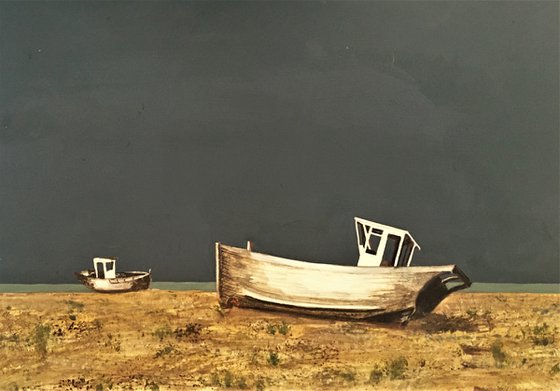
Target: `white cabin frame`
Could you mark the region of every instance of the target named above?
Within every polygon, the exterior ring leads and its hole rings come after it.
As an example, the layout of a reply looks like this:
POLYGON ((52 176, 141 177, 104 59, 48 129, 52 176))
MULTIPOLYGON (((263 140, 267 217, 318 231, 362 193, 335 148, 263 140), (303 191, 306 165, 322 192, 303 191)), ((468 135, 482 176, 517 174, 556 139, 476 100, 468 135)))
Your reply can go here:
POLYGON ((93 261, 95 273, 96 278, 103 278, 107 279, 112 278, 116 278, 116 259, 95 257, 93 261))
POLYGON ((410 265, 415 249, 420 250, 420 247, 409 232, 405 230, 385 225, 357 217, 355 217, 355 224, 359 254, 358 266, 374 267, 385 266, 401 267, 410 265), (388 241, 391 241, 393 254, 386 254, 388 241), (398 243, 394 242, 398 239, 398 243))

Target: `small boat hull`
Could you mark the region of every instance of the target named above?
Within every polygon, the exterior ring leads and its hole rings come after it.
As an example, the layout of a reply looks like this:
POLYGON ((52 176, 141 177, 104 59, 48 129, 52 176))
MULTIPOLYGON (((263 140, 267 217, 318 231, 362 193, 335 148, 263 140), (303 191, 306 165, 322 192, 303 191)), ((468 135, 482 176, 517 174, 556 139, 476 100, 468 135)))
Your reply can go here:
POLYGON ((431 312, 446 296, 455 291, 469 287, 471 282, 456 265, 432 266, 392 267, 357 267, 314 263, 285 259, 217 243, 216 250, 217 289, 221 306, 229 307, 233 306, 290 312, 305 315, 350 319, 405 320, 431 312))
POLYGON ((138 271, 119 273, 117 274, 116 278, 96 278, 94 270, 88 270, 77 273, 75 273, 79 281, 89 288, 101 293, 111 293, 135 291, 148 289, 151 282, 151 272, 146 272, 138 271))

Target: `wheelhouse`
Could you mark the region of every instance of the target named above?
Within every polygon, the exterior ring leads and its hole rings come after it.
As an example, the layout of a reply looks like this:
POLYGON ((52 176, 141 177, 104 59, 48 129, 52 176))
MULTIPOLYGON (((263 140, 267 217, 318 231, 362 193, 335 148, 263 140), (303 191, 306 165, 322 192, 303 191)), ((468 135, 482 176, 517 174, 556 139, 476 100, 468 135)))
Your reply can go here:
POLYGON ((356 217, 355 222, 359 254, 358 266, 383 266, 402 267, 410 265, 415 250, 420 248, 408 231, 370 221, 356 217))
POLYGON ((95 257, 93 261, 95 273, 96 278, 104 279, 109 278, 116 278, 116 269, 115 265, 116 263, 116 259, 103 258, 95 257))

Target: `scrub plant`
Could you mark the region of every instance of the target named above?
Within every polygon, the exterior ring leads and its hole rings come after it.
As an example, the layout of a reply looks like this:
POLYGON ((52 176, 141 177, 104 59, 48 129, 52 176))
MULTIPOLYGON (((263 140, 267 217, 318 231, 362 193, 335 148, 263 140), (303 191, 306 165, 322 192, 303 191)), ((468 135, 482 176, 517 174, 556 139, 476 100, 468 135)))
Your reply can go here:
POLYGON ((43 324, 39 324, 35 326, 33 333, 33 340, 34 346, 36 351, 42 359, 46 358, 48 351, 47 352, 48 342, 49 338, 51 329, 49 325, 43 324))
POLYGON ((269 351, 269 356, 267 360, 268 363, 273 366, 277 366, 280 362, 280 359, 277 352, 271 351, 270 353, 269 351))
POLYGON ((491 349, 491 351, 496 367, 501 368, 503 367, 506 361, 507 357, 506 353, 502 350, 503 345, 500 341, 496 341, 492 344, 491 349))

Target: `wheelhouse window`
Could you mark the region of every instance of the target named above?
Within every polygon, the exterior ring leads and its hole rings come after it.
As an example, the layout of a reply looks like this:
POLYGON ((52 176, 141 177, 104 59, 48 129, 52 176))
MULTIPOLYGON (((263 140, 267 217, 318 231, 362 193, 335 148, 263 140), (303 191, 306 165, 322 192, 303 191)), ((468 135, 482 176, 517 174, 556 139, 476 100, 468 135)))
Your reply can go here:
POLYGON ((358 241, 360 246, 364 246, 365 244, 365 229, 364 225, 359 222, 357 222, 358 241))
POLYGON ((408 260, 412 251, 414 245, 412 241, 408 235, 406 235, 404 239, 403 243, 399 257, 398 262, 396 266, 407 266, 408 262, 408 260))
POLYGON ((376 255, 381 239, 383 232, 383 231, 376 229, 371 228, 370 233, 368 240, 368 245, 365 250, 368 254, 376 255))
POLYGON ((105 278, 105 272, 103 267, 103 263, 102 262, 98 262, 96 265, 96 270, 97 278, 105 278))
POLYGON ((383 255, 381 266, 392 266, 395 264, 395 260, 399 247, 401 241, 401 237, 393 234, 389 234, 387 240, 387 241, 383 255))

